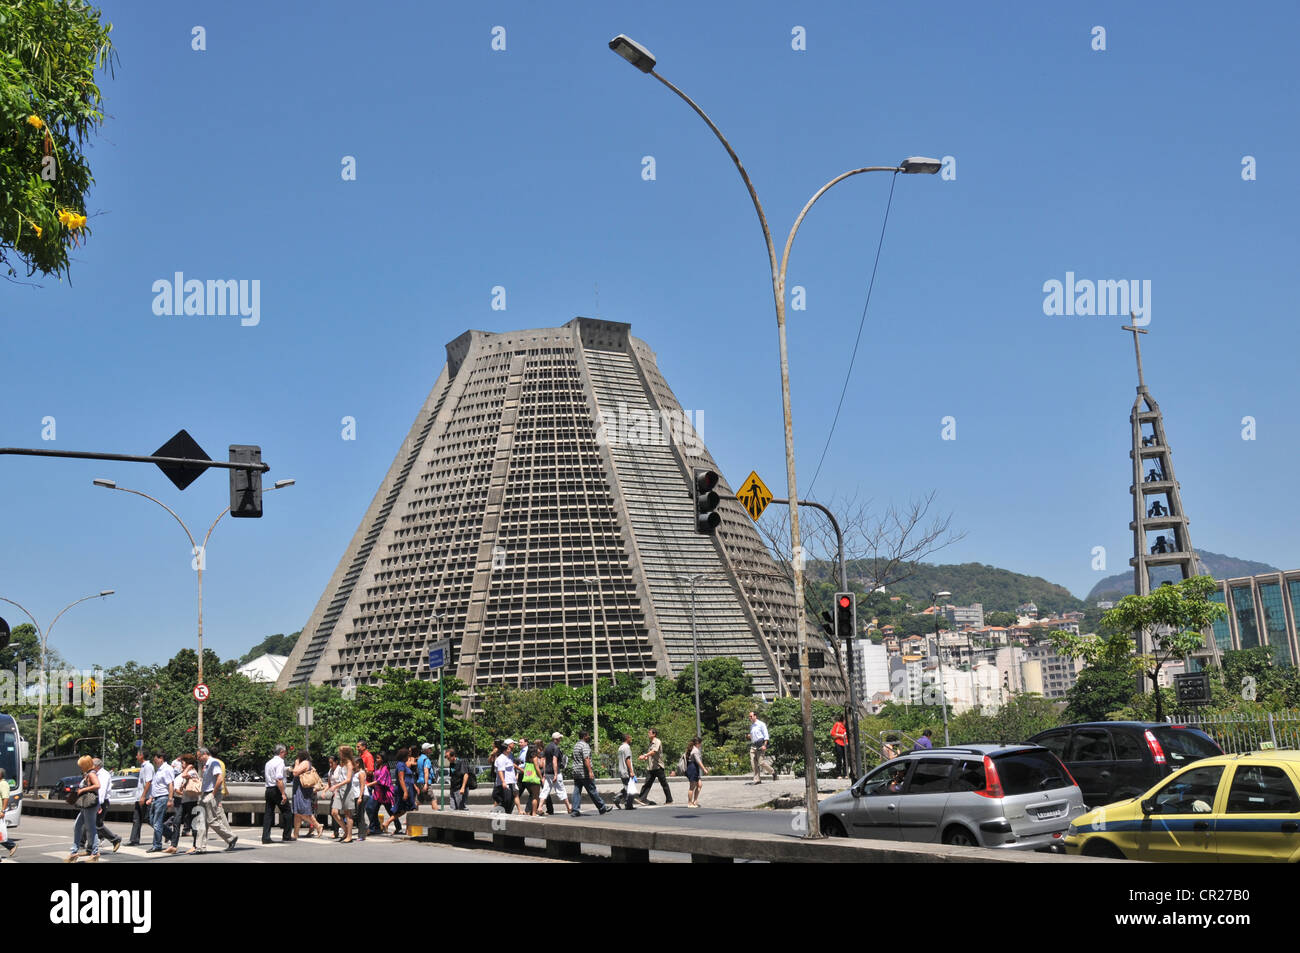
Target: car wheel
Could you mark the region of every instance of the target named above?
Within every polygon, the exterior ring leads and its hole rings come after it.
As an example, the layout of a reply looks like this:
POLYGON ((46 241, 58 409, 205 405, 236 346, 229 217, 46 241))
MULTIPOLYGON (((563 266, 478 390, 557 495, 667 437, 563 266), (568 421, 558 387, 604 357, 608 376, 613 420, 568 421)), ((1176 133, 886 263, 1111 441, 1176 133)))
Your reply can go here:
POLYGON ((1082 852, 1082 856, 1117 859, 1126 859, 1122 851, 1110 842, 1104 840, 1094 839, 1086 844, 1082 852))
POLYGON ((831 815, 827 815, 820 819, 822 833, 829 837, 846 837, 847 833, 843 824, 839 819, 831 815))
POLYGON ((980 846, 978 842, 968 830, 962 827, 954 826, 946 830, 943 835, 942 842, 946 845, 964 847, 976 847, 980 846))

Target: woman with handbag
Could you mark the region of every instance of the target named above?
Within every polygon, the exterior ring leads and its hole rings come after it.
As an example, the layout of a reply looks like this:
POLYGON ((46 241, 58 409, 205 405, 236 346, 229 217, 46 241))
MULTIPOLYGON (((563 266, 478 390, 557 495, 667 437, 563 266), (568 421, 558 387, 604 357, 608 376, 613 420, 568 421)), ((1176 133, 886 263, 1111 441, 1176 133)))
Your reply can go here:
POLYGON ((299 752, 292 770, 293 782, 292 804, 294 813, 292 839, 297 840, 302 823, 309 824, 309 832, 307 836, 322 836, 324 827, 315 820, 314 791, 320 779, 306 752, 299 752))
POLYGON ((688 806, 699 807, 699 795, 702 786, 701 781, 702 776, 709 773, 707 768, 703 764, 701 751, 702 741, 697 737, 693 739, 690 749, 685 756, 685 773, 689 783, 688 794, 688 806))
POLYGON ((529 815, 537 816, 540 803, 540 793, 544 768, 544 760, 543 749, 538 745, 529 745, 528 753, 522 767, 520 795, 521 799, 520 811, 529 815))
MULTIPOLYGON (((178 850, 179 840, 187 826, 193 839, 193 815, 199 804, 202 785, 202 778, 198 770, 196 757, 191 754, 180 755, 181 771, 175 781, 175 792, 180 795, 181 805, 180 811, 174 820, 173 832, 170 846, 164 849, 165 853, 175 854, 178 850)), ((192 846, 188 853, 196 853, 192 846)))
POLYGON ((338 828, 342 829, 342 843, 352 843, 352 827, 356 796, 354 785, 356 767, 351 746, 344 745, 339 747, 336 766, 331 776, 331 784, 329 790, 332 796, 331 803, 331 815, 336 828, 335 837, 338 837, 338 828))
POLYGON ((387 763, 387 755, 376 759, 370 791, 370 798, 367 807, 369 815, 369 834, 378 835, 383 833, 379 820, 379 813, 381 806, 391 814, 393 806, 393 790, 391 773, 387 763))
POLYGON ((73 847, 64 862, 74 862, 81 856, 89 853, 88 862, 95 862, 99 861, 99 844, 97 819, 100 781, 93 767, 93 759, 89 756, 83 756, 77 761, 78 768, 83 774, 79 787, 68 795, 68 802, 78 808, 74 827, 73 847), (89 852, 84 852, 79 849, 84 830, 89 839, 89 852))

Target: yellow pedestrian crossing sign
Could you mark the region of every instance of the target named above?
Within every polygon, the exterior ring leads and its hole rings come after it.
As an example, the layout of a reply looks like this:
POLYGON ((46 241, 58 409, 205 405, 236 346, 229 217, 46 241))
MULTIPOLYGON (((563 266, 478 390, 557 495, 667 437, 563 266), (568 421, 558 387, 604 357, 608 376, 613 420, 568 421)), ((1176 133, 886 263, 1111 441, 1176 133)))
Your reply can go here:
POLYGON ((755 471, 751 473, 738 490, 737 497, 742 503, 756 522, 772 499, 773 495, 755 471))

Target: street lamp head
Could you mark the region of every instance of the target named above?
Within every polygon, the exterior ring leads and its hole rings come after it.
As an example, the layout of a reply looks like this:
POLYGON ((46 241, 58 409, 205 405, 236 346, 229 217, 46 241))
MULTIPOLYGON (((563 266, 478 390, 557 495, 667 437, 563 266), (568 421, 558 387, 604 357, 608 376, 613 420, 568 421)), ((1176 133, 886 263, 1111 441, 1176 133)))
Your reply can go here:
POLYGON ((951 592, 947 591, 940 591, 934 594, 936 598, 947 598, 951 596, 951 592))
POLYGON ((278 489, 288 487, 295 484, 297 480, 291 479, 285 479, 274 482, 272 489, 278 489))
POLYGON ((609 42, 608 47, 643 72, 648 73, 652 72, 656 64, 656 59, 650 51, 623 34, 620 34, 609 42))
POLYGON ((915 156, 904 159, 899 168, 904 174, 937 174, 941 169, 943 164, 940 160, 926 157, 915 156))
POLYGON ((108 589, 110 590, 102 590, 99 594, 100 597, 105 597, 114 594, 115 590, 108 589))
POLYGON ((114 481, 106 479, 93 479, 93 485, 96 486, 112 489, 116 489, 117 485, 114 481))

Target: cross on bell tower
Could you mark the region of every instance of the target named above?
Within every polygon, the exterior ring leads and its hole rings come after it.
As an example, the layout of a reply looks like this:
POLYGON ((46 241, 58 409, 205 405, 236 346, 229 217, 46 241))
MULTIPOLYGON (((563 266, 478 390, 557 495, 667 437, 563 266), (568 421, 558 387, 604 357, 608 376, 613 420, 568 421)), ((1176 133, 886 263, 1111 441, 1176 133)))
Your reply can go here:
MULTIPOLYGON (((1166 438, 1162 412, 1145 385, 1139 335, 1149 333, 1135 324, 1122 327, 1133 333, 1138 375, 1137 395, 1130 417, 1132 432, 1132 482, 1133 518, 1129 528, 1133 531, 1134 555, 1130 562, 1134 569, 1134 592, 1142 597, 1152 590, 1151 570, 1162 567, 1177 567, 1183 580, 1202 573, 1200 562, 1192 545, 1179 485, 1175 477, 1171 449, 1166 438)), ((1211 633, 1207 633, 1205 654, 1218 663, 1218 648, 1211 633)), ((1147 654, 1151 649, 1151 632, 1142 632, 1138 652, 1147 654)))

